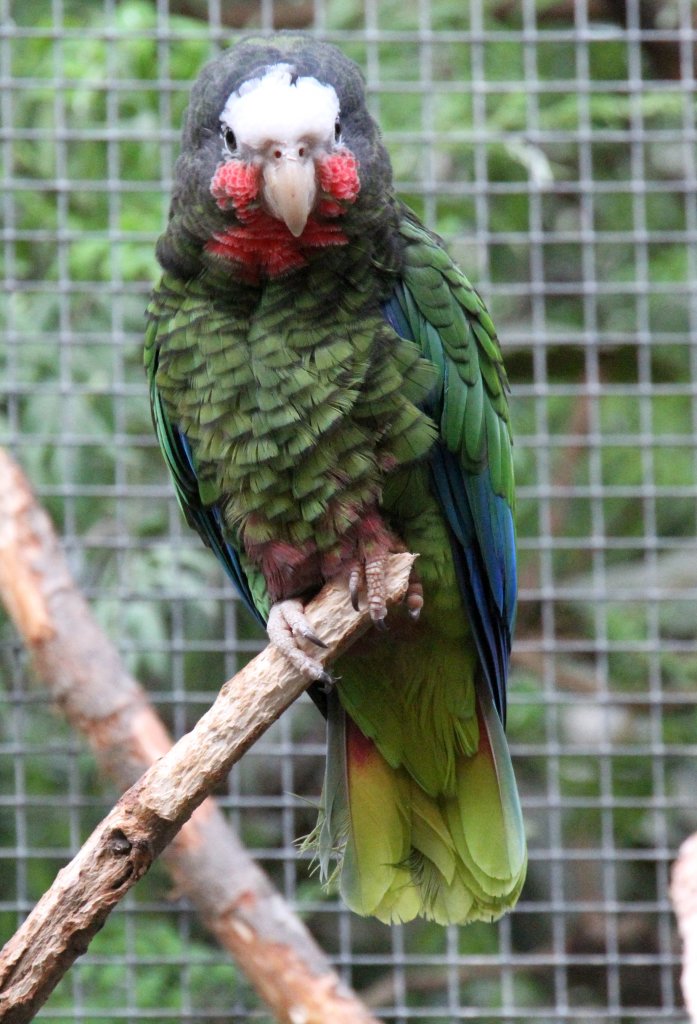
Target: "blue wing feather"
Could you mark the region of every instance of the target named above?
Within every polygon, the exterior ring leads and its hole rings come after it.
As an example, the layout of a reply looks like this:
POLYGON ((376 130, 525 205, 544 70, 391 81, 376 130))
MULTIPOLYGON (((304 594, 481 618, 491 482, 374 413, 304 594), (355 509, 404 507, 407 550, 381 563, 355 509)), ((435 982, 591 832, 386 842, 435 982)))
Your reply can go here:
MULTIPOLYGON (((473 634, 483 672, 501 720, 505 723, 506 709, 506 685, 515 615, 516 594, 515 535, 513 511, 506 499, 494 491, 491 474, 486 463, 477 473, 467 469, 459 455, 441 441, 431 450, 430 467, 434 491, 450 528, 454 562, 460 590, 473 634)), ((426 320, 404 282, 400 282, 383 306, 385 318, 399 335, 420 344, 424 353, 440 370, 440 388, 429 402, 429 410, 437 424, 440 420, 451 373, 458 373, 448 358, 436 328, 426 320)))

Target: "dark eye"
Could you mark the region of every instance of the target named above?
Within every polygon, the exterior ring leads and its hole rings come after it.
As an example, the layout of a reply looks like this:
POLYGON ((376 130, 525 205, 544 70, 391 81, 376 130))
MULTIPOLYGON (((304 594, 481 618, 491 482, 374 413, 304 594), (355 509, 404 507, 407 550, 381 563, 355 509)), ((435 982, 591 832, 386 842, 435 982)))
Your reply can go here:
POLYGON ((341 135, 341 122, 339 117, 337 117, 335 122, 334 133, 335 142, 339 142, 341 135))
POLYGON ((231 128, 221 124, 221 133, 225 147, 229 153, 233 154, 237 148, 237 143, 235 135, 231 128))

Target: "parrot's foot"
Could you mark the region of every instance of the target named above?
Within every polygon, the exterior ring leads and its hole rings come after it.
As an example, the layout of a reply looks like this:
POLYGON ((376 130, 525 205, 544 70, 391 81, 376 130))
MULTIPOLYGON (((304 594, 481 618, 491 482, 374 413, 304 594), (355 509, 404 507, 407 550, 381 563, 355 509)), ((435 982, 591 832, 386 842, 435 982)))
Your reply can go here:
MULTIPOLYGON (((361 587, 365 586, 369 612, 374 625, 380 629, 386 629, 385 619, 387 615, 385 570, 387 554, 406 550, 403 545, 392 544, 390 548, 371 558, 367 558, 363 563, 353 563, 349 575, 349 592, 352 605, 355 610, 359 611, 359 598, 361 587)), ((423 605, 423 586, 413 566, 409 578, 405 601, 409 615, 415 622, 419 618, 423 605)))
POLYGON ((275 603, 270 610, 267 625, 267 633, 269 640, 291 663, 302 675, 321 684, 326 693, 334 684, 334 680, 321 663, 303 650, 297 642, 301 639, 309 641, 320 648, 326 648, 324 642, 315 635, 304 613, 302 603, 294 598, 275 603))

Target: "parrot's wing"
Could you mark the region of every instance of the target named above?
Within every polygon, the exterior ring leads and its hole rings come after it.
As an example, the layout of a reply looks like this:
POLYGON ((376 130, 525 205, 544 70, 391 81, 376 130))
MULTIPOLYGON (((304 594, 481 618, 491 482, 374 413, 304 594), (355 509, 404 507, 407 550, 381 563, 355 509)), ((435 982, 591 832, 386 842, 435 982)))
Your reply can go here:
POLYGON ((204 504, 201 499, 197 474, 189 443, 185 435, 168 417, 156 383, 157 359, 157 322, 153 320, 149 323, 146 335, 146 369, 149 376, 151 409, 156 435, 174 484, 177 498, 188 524, 195 529, 214 553, 231 579, 245 605, 259 624, 264 627, 265 621, 255 604, 249 582, 237 551, 224 536, 221 512, 218 504, 204 504))
POLYGON ((516 580, 513 471, 506 377, 494 326, 480 297, 448 256, 439 240, 418 223, 406 209, 401 230, 406 242, 406 263, 402 278, 382 309, 396 332, 420 345, 423 353, 438 369, 439 383, 429 402, 428 410, 440 427, 440 440, 431 453, 431 470, 434 489, 451 531, 458 580, 486 680, 501 719, 505 722, 506 684, 516 603, 516 580))

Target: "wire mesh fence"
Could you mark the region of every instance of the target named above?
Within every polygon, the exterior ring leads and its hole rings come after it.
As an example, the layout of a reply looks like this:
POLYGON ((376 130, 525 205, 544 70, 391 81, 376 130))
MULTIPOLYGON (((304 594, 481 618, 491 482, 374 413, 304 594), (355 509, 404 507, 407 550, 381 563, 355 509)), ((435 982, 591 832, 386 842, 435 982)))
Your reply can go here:
MULTIPOLYGON (((511 687, 509 732, 531 844, 529 878, 517 911, 497 924, 444 929, 424 923, 390 928, 353 916, 321 888, 295 841, 313 826, 324 757, 322 721, 304 698, 245 756, 217 797, 243 838, 350 982, 386 1021, 684 1022, 677 984, 679 957, 668 897, 669 868, 679 842, 697 827, 694 794, 697 656, 697 444, 697 227, 695 73, 697 14, 690 0, 658 2, 457 0, 229 2, 225 0, 0 0, 3 333, 0 441, 16 454, 61 531, 74 571, 100 619, 176 734, 189 730, 225 679, 262 644, 208 553, 182 522, 152 434, 141 357, 144 305, 157 274, 153 245, 164 224, 182 114, 191 82, 203 61, 244 27, 304 28, 341 45, 365 70, 372 109, 383 126, 400 193, 438 231, 486 298, 499 328, 511 382, 519 503, 520 605, 511 687)), ((246 984, 157 866, 119 910, 40 1012, 44 1021, 196 1021, 269 1019, 246 984)), ((10 625, 3 627, 0 744, 0 932, 7 938, 113 801, 86 752, 35 684, 10 625)))

